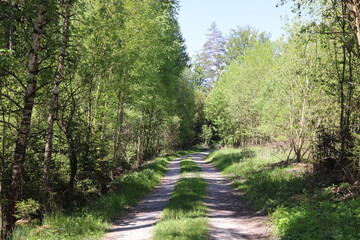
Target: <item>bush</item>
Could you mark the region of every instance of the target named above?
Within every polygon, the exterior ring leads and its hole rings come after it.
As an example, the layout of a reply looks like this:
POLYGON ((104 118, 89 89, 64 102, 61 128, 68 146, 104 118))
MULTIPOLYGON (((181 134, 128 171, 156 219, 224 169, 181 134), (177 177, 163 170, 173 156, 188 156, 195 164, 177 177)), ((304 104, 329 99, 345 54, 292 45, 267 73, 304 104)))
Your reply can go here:
POLYGON ((36 201, 30 198, 30 199, 25 200, 17 201, 16 206, 16 211, 14 215, 16 218, 23 219, 31 219, 32 217, 37 215, 41 208, 41 204, 36 201))

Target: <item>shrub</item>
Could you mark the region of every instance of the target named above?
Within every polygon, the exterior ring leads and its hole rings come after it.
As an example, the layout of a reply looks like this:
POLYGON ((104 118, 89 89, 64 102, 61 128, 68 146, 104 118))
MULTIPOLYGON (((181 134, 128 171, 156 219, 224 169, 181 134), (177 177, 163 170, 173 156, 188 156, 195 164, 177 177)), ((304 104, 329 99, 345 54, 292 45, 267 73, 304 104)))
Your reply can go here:
POLYGON ((39 203, 31 198, 26 200, 17 201, 16 206, 16 211, 14 215, 16 218, 27 219, 31 219, 32 216, 37 215, 38 211, 40 211, 41 207, 40 203, 39 203))

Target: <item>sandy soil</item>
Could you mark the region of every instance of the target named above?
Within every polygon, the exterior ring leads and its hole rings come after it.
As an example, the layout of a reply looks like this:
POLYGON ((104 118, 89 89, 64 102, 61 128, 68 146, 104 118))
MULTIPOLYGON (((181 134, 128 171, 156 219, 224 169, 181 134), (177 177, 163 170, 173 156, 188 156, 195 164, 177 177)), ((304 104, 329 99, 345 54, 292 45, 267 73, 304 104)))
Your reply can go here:
MULTIPOLYGON (((270 227, 266 224, 268 218, 255 213, 247 202, 242 198, 241 194, 231 188, 229 181, 209 163, 203 159, 209 152, 196 153, 189 156, 202 167, 201 177, 205 179, 208 184, 208 196, 206 203, 209 208, 209 215, 210 237, 208 240, 234 240, 271 239, 270 234, 270 227)), ((174 189, 174 187, 180 175, 180 167, 179 162, 185 156, 172 161, 169 165, 169 170, 165 177, 161 180, 161 184, 152 192, 137 206, 133 208, 112 227, 105 236, 104 240, 113 240, 117 239, 128 240, 143 240, 151 238, 151 232, 156 222, 161 216, 162 211, 166 205, 174 189)))

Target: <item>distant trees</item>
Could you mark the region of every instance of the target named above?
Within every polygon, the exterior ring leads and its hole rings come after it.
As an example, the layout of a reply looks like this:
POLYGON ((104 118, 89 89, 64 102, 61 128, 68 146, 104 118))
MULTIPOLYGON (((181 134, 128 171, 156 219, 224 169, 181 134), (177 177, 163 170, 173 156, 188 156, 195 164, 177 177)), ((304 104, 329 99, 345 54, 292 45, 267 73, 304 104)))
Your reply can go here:
POLYGON ((267 83, 267 76, 273 71, 273 57, 274 47, 270 44, 259 44, 250 52, 246 55, 231 63, 226 69, 212 91, 211 90, 206 101, 206 110, 207 116, 216 126, 225 145, 233 145, 238 146, 243 145, 249 141, 256 141, 260 136, 257 130, 260 124, 261 117, 260 113, 262 103, 260 99, 263 88, 267 83))
POLYGON ((224 65, 225 41, 224 37, 222 35, 221 31, 218 30, 215 22, 213 22, 208 30, 209 32, 207 35, 208 39, 204 44, 201 52, 197 55, 195 64, 198 69, 204 74, 205 85, 210 89, 218 79, 222 69, 224 65))
POLYGON ((241 145, 270 143, 286 147, 289 151, 289 157, 299 161, 311 159, 320 166, 332 166, 330 170, 336 170, 349 182, 354 182, 360 177, 359 166, 359 107, 359 42, 358 13, 359 5, 358 1, 295 1, 295 10, 316 20, 295 23, 288 32, 287 41, 270 42, 268 34, 262 33, 250 27, 240 28, 231 32, 227 39, 225 55, 226 65, 214 87, 209 93, 205 103, 206 116, 220 139, 222 145, 241 145))
POLYGON ((258 43, 265 43, 270 40, 270 34, 265 32, 261 32, 249 25, 243 27, 238 26, 236 29, 231 29, 230 32, 226 38, 225 51, 225 62, 229 65, 232 61, 236 61, 240 56, 244 56, 248 52, 252 50, 258 43))

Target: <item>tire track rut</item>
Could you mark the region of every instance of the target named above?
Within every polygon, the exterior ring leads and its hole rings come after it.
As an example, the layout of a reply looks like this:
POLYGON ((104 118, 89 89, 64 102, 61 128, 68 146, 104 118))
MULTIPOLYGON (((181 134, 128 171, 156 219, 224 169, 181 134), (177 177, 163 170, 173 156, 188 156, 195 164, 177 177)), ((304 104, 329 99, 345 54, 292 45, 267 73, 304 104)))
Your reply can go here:
POLYGON ((112 228, 108 231, 103 240, 147 240, 151 238, 151 233, 154 226, 160 217, 174 190, 176 184, 180 177, 180 160, 187 157, 193 159, 202 169, 200 175, 208 184, 206 203, 209 209, 208 215, 210 232, 208 240, 244 240, 267 239, 273 239, 270 234, 271 228, 265 223, 269 220, 267 216, 256 214, 238 191, 234 190, 231 186, 231 182, 227 179, 217 170, 213 167, 211 163, 207 163, 204 159, 209 152, 201 152, 201 153, 185 155, 170 162, 168 172, 161 180, 161 184, 151 192, 136 206, 131 208, 124 216, 119 219, 112 228))
POLYGON ((257 214, 243 198, 240 193, 231 187, 231 182, 227 179, 217 170, 213 167, 211 163, 207 163, 204 159, 208 152, 204 152, 191 158, 202 168, 201 177, 208 183, 208 196, 206 201, 209 211, 208 215, 209 221, 210 236, 209 240, 243 240, 266 239, 274 239, 270 236, 271 228, 265 223, 268 221, 268 217, 257 214))
POLYGON ((106 234, 104 240, 114 240, 118 239, 127 240, 146 240, 151 238, 151 232, 153 227, 161 216, 161 214, 169 199, 174 190, 175 185, 179 178, 180 174, 180 160, 186 157, 186 155, 169 162, 168 173, 161 179, 160 184, 141 201, 137 206, 133 207, 123 216, 117 220, 115 224, 106 234))

